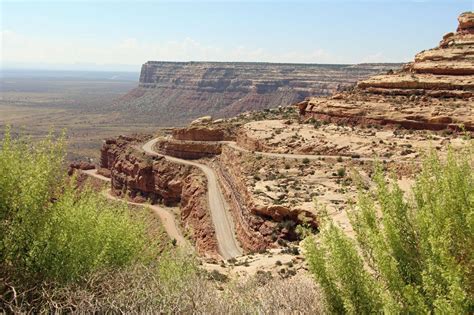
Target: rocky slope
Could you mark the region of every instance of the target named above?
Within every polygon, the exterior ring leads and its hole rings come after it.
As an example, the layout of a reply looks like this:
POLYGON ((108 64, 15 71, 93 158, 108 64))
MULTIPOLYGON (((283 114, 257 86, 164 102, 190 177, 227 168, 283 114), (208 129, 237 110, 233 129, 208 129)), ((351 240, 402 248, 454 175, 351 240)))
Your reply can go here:
POLYGON ((200 62, 165 62, 149 61, 142 66, 139 86, 118 100, 112 110, 129 112, 134 117, 165 126, 184 124, 199 116, 210 115, 217 117, 230 117, 242 112, 286 105, 303 100, 307 97, 317 95, 329 95, 337 91, 349 88, 358 80, 380 72, 398 68, 400 64, 325 65, 311 64, 234 63, 200 62))
POLYGON ((372 77, 358 82, 357 87, 354 91, 337 94, 330 98, 321 98, 315 97, 298 104, 301 115, 307 118, 313 118, 333 122, 355 124, 363 124, 398 125, 410 129, 428 129, 432 130, 453 129, 463 129, 474 131, 474 30, 472 26, 474 22, 474 13, 466 12, 459 16, 459 27, 455 33, 449 33, 444 36, 438 47, 420 53, 416 55, 414 62, 407 64, 402 70, 372 77))
MULTIPOLYGON (((422 156, 433 150, 443 159, 451 150, 460 150, 473 145, 473 112, 474 100, 472 96, 473 68, 472 54, 474 30, 474 13, 460 15, 458 32, 446 35, 439 47, 419 53, 414 61, 400 70, 360 81, 354 90, 337 93, 330 97, 314 97, 293 106, 245 112, 231 118, 214 120, 210 117, 201 117, 186 127, 157 132, 161 136, 124 136, 107 140, 103 146, 100 172, 112 178, 112 190, 116 195, 140 201, 147 201, 179 206, 177 214, 186 233, 195 243, 199 254, 214 256, 217 252, 217 239, 208 202, 207 178, 197 165, 212 169, 216 174, 216 184, 220 189, 233 223, 233 230, 245 255, 218 264, 208 259, 205 268, 226 273, 233 270, 243 274, 251 272, 260 273, 264 270, 277 270, 278 276, 285 277, 305 269, 304 262, 299 261, 299 241, 307 232, 316 232, 322 213, 326 214, 350 236, 354 235, 348 215, 359 195, 372 193, 376 165, 389 175, 386 180, 398 183, 407 198, 421 164, 422 156), (147 156, 140 150, 145 142, 156 143, 152 151, 167 155, 169 160, 153 155, 147 156), (192 166, 174 163, 170 156, 194 160, 192 166)), ((90 167, 85 164, 71 166, 78 169, 90 167)), ((147 86, 139 89, 152 91, 157 87, 147 86)), ((143 80, 162 80, 151 75, 143 80)), ((221 92, 208 92, 222 95, 227 93, 225 89, 221 92)))
POLYGON ((122 136, 106 140, 101 151, 100 173, 107 175, 111 178, 111 193, 119 197, 127 198, 137 202, 143 202, 147 200, 153 203, 162 203, 166 206, 180 206, 179 216, 185 231, 195 243, 196 249, 200 254, 214 256, 217 252, 217 243, 214 230, 208 209, 207 198, 206 177, 193 167, 172 163, 161 157, 149 157, 139 150, 139 145, 151 137, 134 135, 135 136, 122 136))

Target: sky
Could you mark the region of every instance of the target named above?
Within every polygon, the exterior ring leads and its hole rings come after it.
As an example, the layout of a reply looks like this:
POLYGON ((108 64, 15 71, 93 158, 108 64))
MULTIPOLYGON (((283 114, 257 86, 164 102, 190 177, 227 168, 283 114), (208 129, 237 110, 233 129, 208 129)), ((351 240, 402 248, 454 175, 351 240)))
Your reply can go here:
POLYGON ((268 0, 240 1, 116 1, 112 0, 92 1, 10 1, 0 0, 1 68, 20 68, 110 70, 139 70, 141 64, 149 60, 176 61, 234 61, 308 63, 404 62, 412 60, 416 52, 436 46, 444 34, 457 28, 457 17, 461 12, 474 10, 474 0, 354 0, 272 1, 268 0))

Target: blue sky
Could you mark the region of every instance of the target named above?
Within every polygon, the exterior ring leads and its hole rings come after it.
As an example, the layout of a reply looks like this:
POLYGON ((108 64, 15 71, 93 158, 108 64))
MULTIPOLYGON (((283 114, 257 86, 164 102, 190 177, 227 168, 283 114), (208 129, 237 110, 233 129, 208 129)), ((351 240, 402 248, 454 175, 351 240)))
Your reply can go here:
POLYGON ((436 46, 444 33, 456 30, 458 14, 474 9, 474 1, 453 0, 359 1, 340 0, 326 1, 105 1, 1 1, 2 61, 3 67, 37 66, 70 68, 74 67, 132 69, 148 60, 187 61, 191 60, 329 63, 393 62, 411 60, 416 52, 436 46))

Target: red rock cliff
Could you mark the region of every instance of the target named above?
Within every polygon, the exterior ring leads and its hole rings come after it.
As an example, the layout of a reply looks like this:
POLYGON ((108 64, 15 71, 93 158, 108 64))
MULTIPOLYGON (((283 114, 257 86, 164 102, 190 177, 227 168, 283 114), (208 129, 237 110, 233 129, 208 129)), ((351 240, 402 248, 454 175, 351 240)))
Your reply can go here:
POLYGON ((184 228, 189 232, 191 237, 196 243, 196 247, 199 253, 212 255, 217 253, 217 243, 213 226, 207 204, 206 180, 204 175, 198 170, 190 166, 169 162, 164 157, 150 157, 137 149, 139 143, 143 142, 148 137, 127 137, 121 136, 115 139, 108 139, 104 144, 101 151, 101 167, 106 169, 110 172, 112 193, 118 196, 131 198, 139 203, 149 199, 152 203, 162 202, 166 205, 181 205, 181 221, 184 228))

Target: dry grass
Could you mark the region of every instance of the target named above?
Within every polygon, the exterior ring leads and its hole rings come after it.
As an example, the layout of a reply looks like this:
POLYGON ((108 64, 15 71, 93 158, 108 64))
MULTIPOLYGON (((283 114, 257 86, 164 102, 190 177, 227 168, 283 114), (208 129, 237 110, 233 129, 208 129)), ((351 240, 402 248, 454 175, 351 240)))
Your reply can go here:
POLYGON ((83 283, 64 287, 56 287, 52 284, 45 284, 21 290, 7 284, 4 278, 0 280, 3 284, 0 305, 0 309, 13 313, 26 312, 44 313, 57 312, 71 312, 90 313, 94 312, 141 313, 145 312, 183 314, 286 314, 290 313, 303 314, 318 314, 322 312, 319 292, 312 279, 301 275, 286 279, 272 279, 260 274, 246 280, 223 283, 209 279, 208 274, 201 272, 188 272, 172 275, 157 271, 156 267, 147 267, 137 265, 126 270, 104 272, 90 276, 83 283))

